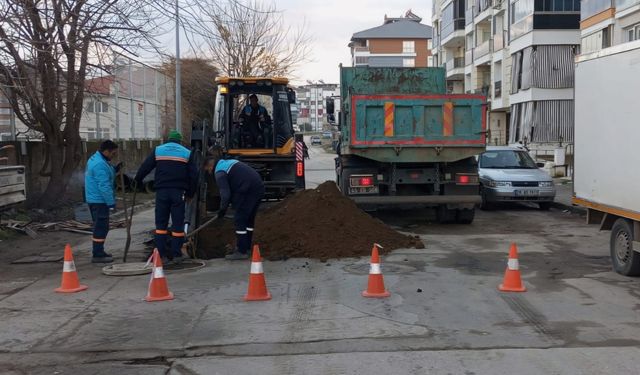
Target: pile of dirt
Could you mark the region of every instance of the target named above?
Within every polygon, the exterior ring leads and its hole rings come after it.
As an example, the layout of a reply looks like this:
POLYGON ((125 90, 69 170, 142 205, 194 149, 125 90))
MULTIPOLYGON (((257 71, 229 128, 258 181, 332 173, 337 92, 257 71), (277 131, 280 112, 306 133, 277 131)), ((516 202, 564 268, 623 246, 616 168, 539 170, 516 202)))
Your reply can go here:
MULTIPOLYGON (((334 183, 329 181, 322 184, 315 189, 302 191, 259 213, 257 220, 254 242, 260 245, 262 255, 271 260, 286 259, 292 257, 304 257, 322 259, 369 256, 374 242, 380 244, 385 252, 400 248, 424 248, 423 243, 419 239, 399 233, 357 207, 353 201, 342 194, 334 183)), ((198 256, 207 259, 221 257, 233 249, 235 238, 233 224, 226 220, 222 225, 218 224, 202 231, 198 241, 198 256)))

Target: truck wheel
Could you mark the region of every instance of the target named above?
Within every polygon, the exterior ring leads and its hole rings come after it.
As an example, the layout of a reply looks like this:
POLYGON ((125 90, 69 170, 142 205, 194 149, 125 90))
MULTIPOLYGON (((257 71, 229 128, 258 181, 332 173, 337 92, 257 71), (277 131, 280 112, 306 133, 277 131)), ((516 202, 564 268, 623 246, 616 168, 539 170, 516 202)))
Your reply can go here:
POLYGON ((457 214, 457 210, 453 209, 448 209, 446 205, 439 205, 437 209, 436 216, 438 223, 443 224, 447 224, 452 223, 456 221, 457 214))
POLYGON ((550 202, 540 202, 539 204, 538 202, 539 209, 543 211, 547 211, 550 210, 552 203, 550 202))
POLYGON ((626 219, 620 218, 614 224, 612 228, 610 242, 610 249, 613 268, 616 272, 626 276, 635 276, 640 275, 640 254, 633 250, 633 227, 632 222, 626 219))
POLYGON ((470 224, 473 222, 475 214, 475 209, 460 209, 462 210, 457 210, 457 213, 456 222, 460 224, 470 224))

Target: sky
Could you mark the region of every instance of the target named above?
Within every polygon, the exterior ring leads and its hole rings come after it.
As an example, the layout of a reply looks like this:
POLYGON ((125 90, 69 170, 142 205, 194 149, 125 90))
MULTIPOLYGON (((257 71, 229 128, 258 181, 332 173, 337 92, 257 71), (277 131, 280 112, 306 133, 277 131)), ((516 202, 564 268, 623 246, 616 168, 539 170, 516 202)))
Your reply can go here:
MULTIPOLYGON (((341 63, 346 66, 351 66, 351 58, 348 44, 352 35, 356 32, 382 25, 385 14, 391 17, 399 17, 410 9, 423 19, 422 23, 431 25, 431 0, 391 0, 275 0, 276 7, 282 11, 286 23, 295 29, 305 23, 308 34, 313 40, 311 48, 310 61, 299 67, 292 78, 293 84, 301 84, 309 80, 313 81, 322 80, 327 83, 339 83, 338 65, 341 63)), ((175 40, 170 33, 163 42, 168 49, 175 45, 175 40)), ((183 56, 189 53, 183 50, 183 56)))

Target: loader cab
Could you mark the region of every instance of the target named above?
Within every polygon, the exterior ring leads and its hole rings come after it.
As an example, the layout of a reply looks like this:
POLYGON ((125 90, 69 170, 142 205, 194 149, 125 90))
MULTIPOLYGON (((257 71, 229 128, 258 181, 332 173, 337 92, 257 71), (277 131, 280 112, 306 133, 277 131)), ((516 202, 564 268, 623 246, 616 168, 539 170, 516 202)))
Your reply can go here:
POLYGON ((217 87, 214 121, 213 125, 218 143, 231 155, 289 154, 294 146, 294 133, 290 105, 295 102, 295 92, 288 85, 288 80, 281 78, 233 78, 223 77, 216 79, 217 87), (254 95, 258 98, 258 107, 251 107, 249 98, 254 95))

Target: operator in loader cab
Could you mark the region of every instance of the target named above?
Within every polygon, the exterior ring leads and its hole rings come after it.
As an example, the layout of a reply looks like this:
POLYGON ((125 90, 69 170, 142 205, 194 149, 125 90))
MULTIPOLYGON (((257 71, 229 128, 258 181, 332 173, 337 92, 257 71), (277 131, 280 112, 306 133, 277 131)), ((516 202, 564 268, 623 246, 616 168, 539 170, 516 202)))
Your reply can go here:
POLYGON ((269 115, 267 109, 258 103, 258 97, 254 94, 249 95, 249 104, 244 107, 239 117, 244 132, 250 134, 250 146, 256 148, 265 148, 265 141, 264 130, 266 129, 269 115))
POLYGON ((236 247, 233 253, 226 256, 226 260, 240 260, 249 258, 257 212, 265 191, 264 185, 261 177, 251 166, 234 159, 221 159, 219 155, 206 158, 204 165, 205 171, 215 174, 215 179, 221 196, 220 208, 218 212, 218 218, 223 218, 230 203, 235 211, 234 217, 236 238, 236 247))

